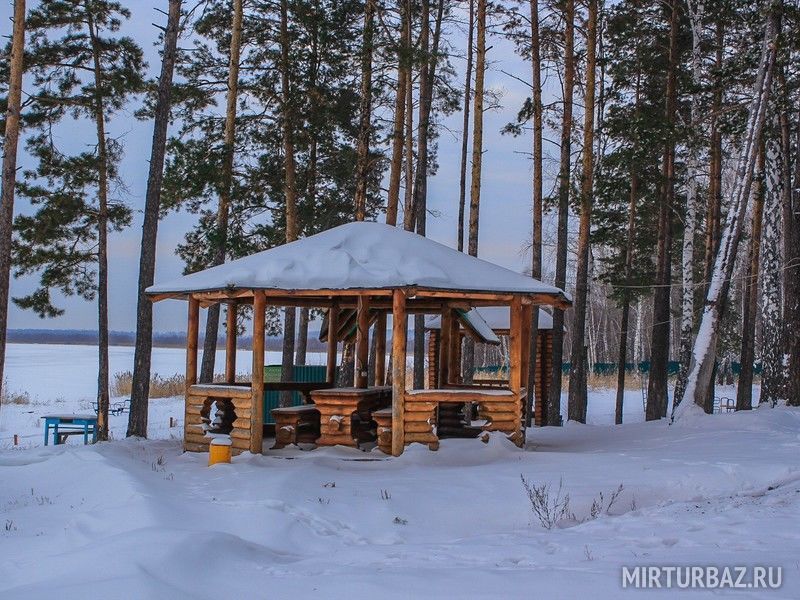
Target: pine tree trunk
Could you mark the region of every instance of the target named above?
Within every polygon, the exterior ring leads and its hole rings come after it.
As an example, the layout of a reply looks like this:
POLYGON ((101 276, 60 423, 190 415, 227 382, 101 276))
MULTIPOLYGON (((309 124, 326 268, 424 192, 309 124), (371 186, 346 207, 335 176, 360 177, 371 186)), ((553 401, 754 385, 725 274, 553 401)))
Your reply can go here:
MULTIPOLYGON (((415 231, 415 213, 413 203, 414 156, 413 147, 413 79, 411 75, 411 65, 409 65, 408 77, 406 89, 405 124, 405 142, 404 146, 405 162, 404 216, 403 226, 406 231, 415 231)), ((409 15, 409 24, 407 31, 406 48, 412 49, 412 28, 409 15)), ((411 4, 409 0, 407 6, 408 14, 411 15, 411 4)))
POLYGON ((410 35, 410 9, 407 1, 402 3, 402 17, 400 50, 398 54, 398 76, 396 92, 392 139, 392 150, 387 201, 386 223, 393 226, 397 225, 400 185, 403 168, 403 153, 405 138, 404 133, 407 89, 410 85, 410 50, 407 41, 410 35))
MULTIPOLYGON (((674 135, 669 133, 662 161, 662 190, 659 206, 657 268, 653 298, 653 324, 651 342, 650 373, 648 383, 646 414, 646 420, 655 420, 666 416, 668 403, 668 368, 670 340, 671 264, 672 229, 672 216, 674 197, 674 178, 675 144, 674 135)), ((672 129, 675 121, 676 101, 677 39, 679 22, 678 17, 679 10, 677 0, 672 0, 669 16, 669 57, 667 77, 665 113, 666 121, 672 129)))
MULTIPOLYGON (((742 230, 743 221, 748 207, 757 147, 761 138, 775 59, 781 4, 779 0, 771 5, 767 14, 762 52, 753 90, 753 97, 748 112, 747 124, 733 188, 731 195, 732 199, 715 262, 700 324, 693 350, 693 365, 690 371, 685 396, 691 398, 696 405, 706 408, 713 373, 716 345, 720 321, 723 314, 742 230)), ((687 412, 691 403, 682 402, 679 410, 673 410, 673 418, 678 418, 687 412)))
MULTIPOLYGON (((469 6, 469 11, 466 66, 463 109, 462 134, 459 199, 457 247, 459 252, 464 252, 464 237, 466 190, 466 179, 469 137, 469 125, 471 94, 471 88, 473 64, 473 46, 475 11, 475 0, 468 0, 469 6)), ((534 70, 539 68, 538 60, 536 60, 534 70)), ((532 0, 532 11, 535 4, 536 0, 532 0)), ((535 27, 538 36, 538 21, 535 27)), ((538 55, 538 42, 535 42, 537 46, 536 51, 538 55)), ((534 10, 538 10, 538 4, 534 10)), ((534 87, 537 81, 534 80, 534 87)))
POLYGON ((361 62, 361 93, 359 127, 357 146, 356 170, 355 217, 357 221, 363 221, 366 213, 367 192, 370 173, 370 141, 372 133, 371 121, 372 113, 372 65, 374 26, 375 0, 366 0, 364 12, 364 25, 361 62))
MULTIPOLYGON (((627 348, 630 313, 634 244, 635 243, 637 210, 639 187, 639 173, 635 160, 638 154, 639 144, 637 135, 633 144, 632 155, 635 159, 631 162, 630 175, 630 185, 626 242, 624 254, 624 272, 623 276, 624 286, 621 307, 621 321, 617 367, 617 384, 615 402, 615 424, 623 424, 623 418, 625 383, 628 348, 627 348)), ((641 67, 640 57, 637 55, 637 71, 634 104, 634 123, 638 124, 640 117, 641 67)), ((634 351, 634 364, 637 356, 634 351)))
POLYGON ((294 364, 299 365, 306 365, 307 359, 308 326, 309 324, 309 309, 304 307, 299 310, 300 315, 295 351, 295 360, 294 364))
POLYGON ((469 220, 468 253, 472 256, 478 257, 479 212, 480 204, 482 159, 483 149, 482 145, 483 131, 484 84, 486 65, 486 0, 478 0, 477 9, 477 38, 474 106, 473 115, 473 138, 469 220))
MULTIPOLYGON (((228 80, 226 98, 226 110, 224 130, 224 156, 221 174, 222 178, 216 225, 217 246, 213 259, 213 266, 225 263, 227 243, 227 233, 229 216, 235 147, 235 129, 236 121, 243 12, 242 0, 233 0, 233 14, 232 18, 228 80)), ((219 330, 220 304, 216 303, 208 309, 207 316, 200 376, 200 383, 209 383, 213 380, 217 343, 219 330)))
POLYGON ((743 291, 742 330, 741 340, 740 371, 737 388, 736 410, 749 410, 752 406, 752 391, 754 366, 755 330, 757 312, 759 268, 759 257, 761 245, 762 229, 762 217, 764 205, 764 147, 759 152, 757 181, 754 196, 748 257, 745 277, 742 285, 743 291))
POLYGON ((98 301, 98 386, 97 396, 98 414, 98 439, 103 441, 108 439, 109 389, 109 358, 108 354, 109 340, 108 311, 108 168, 107 142, 105 128, 105 109, 103 95, 102 69, 100 59, 100 41, 97 36, 91 7, 87 3, 86 10, 93 60, 95 96, 93 110, 96 128, 98 168, 98 211, 97 215, 98 241, 97 251, 98 269, 97 297, 98 301))
MULTIPOLYGON (((294 121, 289 74, 291 42, 288 27, 288 0, 281 0, 280 10, 281 82, 281 106, 283 121, 284 179, 286 242, 290 243, 296 240, 298 235, 296 196, 296 169, 294 151, 294 121)), ((284 320, 281 382, 291 381, 293 377, 293 367, 296 311, 295 307, 286 307, 284 320)), ((280 406, 285 407, 291 404, 292 392, 280 392, 280 406)))
POLYGON ((172 83, 174 71, 181 7, 181 0, 170 0, 164 40, 164 48, 155 109, 153 137, 144 212, 138 286, 137 321, 131 400, 127 436, 147 437, 149 390, 152 348, 153 312, 152 302, 145 295, 146 288, 153 284, 156 258, 157 234, 166 143, 170 112, 172 83))
MULTIPOLYGON (((2 191, 0 195, 0 392, 4 383, 4 366, 6 346, 11 262, 11 247, 16 177, 17 149, 19 140, 25 27, 25 0, 14 0, 14 20, 11 47, 11 53, 9 57, 10 71, 8 78, 8 88, 2 170, 2 191)), ((0 393, 0 403, 2 403, 2 394, 0 393)))
MULTIPOLYGON (((675 401, 679 403, 683 396, 690 363, 694 324, 694 297, 695 293, 694 278, 694 245, 697 226, 698 202, 698 182, 700 175, 699 144, 697 140, 689 140, 687 163, 686 206, 682 252, 682 278, 679 362, 680 366, 674 394, 675 401)), ((691 59, 693 92, 691 99, 690 122, 693 129, 700 128, 700 93, 702 81, 702 52, 701 43, 704 9, 704 0, 688 1, 689 16, 692 33, 692 55, 691 59)))
MULTIPOLYGON (((532 76, 533 126, 533 193, 532 204, 533 220, 532 225, 531 274, 532 278, 541 280, 542 274, 543 189, 543 120, 541 76, 541 60, 538 0, 530 0, 531 52, 532 76)), ((538 345, 538 328, 539 308, 536 304, 533 309, 532 318, 529 357, 529 382, 526 401, 526 427, 532 427, 534 413, 535 379, 537 375, 538 345)), ((462 153, 464 166, 466 158, 466 144, 464 144, 462 153)), ((547 401, 543 398, 536 398, 536 402, 541 403, 547 401)), ((541 412, 546 420, 546 411, 541 412)), ((462 171, 462 191, 463 187, 463 169, 462 171)), ((468 65, 471 60, 471 50, 468 65)), ((460 226, 460 238, 462 230, 460 226)))
POLYGON ((784 161, 780 126, 777 106, 773 106, 774 118, 765 142, 765 200, 763 209, 762 260, 761 320, 762 324, 761 354, 762 370, 762 378, 760 402, 775 406, 786 399, 788 388, 788 365, 785 360, 784 325, 785 320, 782 309, 782 280, 783 276, 782 237, 782 205, 784 201, 784 187, 788 174, 784 170, 784 161))
MULTIPOLYGON (((564 35, 564 59, 562 123, 560 141, 560 154, 558 180, 558 214, 556 259, 554 285, 565 290, 568 244, 568 232, 571 156, 571 138, 573 115, 573 100, 575 72, 574 36, 575 22, 575 0, 565 0, 563 12, 565 24, 564 35)), ((564 310, 553 308, 552 370, 547 409, 547 424, 552 425, 559 425, 561 421, 560 410, 561 403, 563 348, 564 342, 564 310)))
POLYGON ((595 85, 597 29, 597 0, 588 0, 588 10, 586 34, 586 74, 584 102, 583 162, 582 167, 579 229, 577 255, 576 287, 575 291, 571 357, 572 368, 570 374, 568 400, 568 419, 586 423, 587 403, 587 360, 585 338, 589 280, 589 255, 591 215, 593 196, 595 85))

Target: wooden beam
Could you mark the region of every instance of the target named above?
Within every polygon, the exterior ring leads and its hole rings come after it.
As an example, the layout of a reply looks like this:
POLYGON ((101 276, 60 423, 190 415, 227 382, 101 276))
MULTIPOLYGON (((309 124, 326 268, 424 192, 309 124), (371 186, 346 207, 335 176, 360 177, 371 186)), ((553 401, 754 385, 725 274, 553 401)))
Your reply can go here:
POLYGON ((231 384, 235 382, 236 374, 236 359, 237 337, 237 310, 236 303, 232 301, 227 303, 226 336, 226 355, 225 378, 226 382, 231 384))
POLYGON ((404 403, 406 380, 406 356, 407 328, 406 297, 402 290, 395 290, 393 298, 392 361, 392 456, 398 456, 402 454, 405 442, 404 421, 404 403))
POLYGON ((509 386, 511 390, 517 393, 522 389, 522 362, 523 308, 521 298, 515 297, 511 302, 509 307, 510 313, 509 354, 510 367, 509 376, 509 386))
POLYGON ((250 445, 250 451, 255 454, 261 454, 263 443, 264 376, 265 324, 266 298, 262 292, 256 291, 254 296, 253 315, 252 360, 251 389, 252 387, 251 410, 250 445))
POLYGON ((369 301, 369 296, 358 296, 357 321, 356 344, 355 379, 355 387, 364 389, 368 387, 369 333, 370 324, 369 301))
POLYGON ((191 296, 188 303, 188 319, 186 349, 186 372, 185 381, 187 394, 189 387, 197 382, 198 337, 199 333, 199 301, 191 296))
POLYGON ((522 328, 521 343, 522 347, 521 360, 521 387, 527 389, 531 380, 530 358, 533 308, 533 305, 522 305, 522 328))
POLYGON ((380 313, 376 319, 373 334, 376 338, 375 378, 375 386, 381 386, 385 385, 386 373, 386 339, 387 317, 386 313, 380 313))
POLYGON ((438 383, 440 387, 444 386, 450 382, 449 370, 450 364, 451 340, 452 330, 453 312, 449 307, 445 307, 441 313, 438 371, 438 383))
POLYGON ((328 338, 327 359, 326 380, 330 385, 335 385, 336 379, 337 355, 338 344, 336 335, 330 335, 330 332, 336 332, 338 328, 339 314, 339 307, 335 304, 329 309, 328 316, 328 329, 329 333, 328 338))
POLYGON ((450 348, 448 355, 449 364, 448 369, 449 383, 459 383, 461 380, 461 339, 459 322, 454 315, 451 321, 450 348))

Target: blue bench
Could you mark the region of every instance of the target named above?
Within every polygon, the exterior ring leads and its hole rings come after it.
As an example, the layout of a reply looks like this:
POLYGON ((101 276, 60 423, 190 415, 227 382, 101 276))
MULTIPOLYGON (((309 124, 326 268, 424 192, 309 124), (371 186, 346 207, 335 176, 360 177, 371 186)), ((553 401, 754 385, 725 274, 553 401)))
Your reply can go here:
POLYGON ((89 436, 91 434, 93 443, 97 442, 97 415, 73 415, 45 415, 40 418, 45 419, 44 445, 48 445, 50 431, 52 428, 52 437, 54 445, 63 444, 69 435, 78 435, 82 434, 84 439, 84 444, 88 444, 89 436))

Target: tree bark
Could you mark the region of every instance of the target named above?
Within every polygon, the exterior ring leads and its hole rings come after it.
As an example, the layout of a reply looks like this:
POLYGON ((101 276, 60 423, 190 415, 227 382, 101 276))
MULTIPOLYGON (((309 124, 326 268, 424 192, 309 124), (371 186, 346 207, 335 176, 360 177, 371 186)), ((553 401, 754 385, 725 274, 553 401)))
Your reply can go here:
POLYGON ((156 101, 150 163, 145 201, 138 283, 137 322, 130 412, 128 421, 127 436, 147 437, 149 392, 152 346, 153 314, 152 302, 145 296, 145 290, 154 282, 159 214, 167 133, 171 103, 171 96, 182 0, 170 0, 164 39, 164 47, 156 101))
MULTIPOLYGON (((459 253, 464 251, 464 227, 466 196, 466 179, 469 138, 469 125, 473 60, 473 46, 475 11, 475 0, 468 0, 469 10, 466 67, 463 109, 462 136, 460 174, 458 222, 457 246, 459 253)), ((537 0, 532 0, 531 10, 538 10, 537 0)), ((539 61, 534 60, 535 69, 539 69, 539 61)), ((538 21, 535 28, 538 37, 538 21)), ((538 56, 538 41, 536 51, 538 56)))
MULTIPOLYGON (((531 53, 532 75, 533 131, 533 179, 532 206, 533 218, 532 227, 531 276, 535 279, 541 279, 542 275, 543 190, 543 122, 541 72, 541 57, 538 0, 530 0, 531 53)), ((526 400, 526 428, 533 425, 534 399, 536 386, 538 346, 538 327, 539 307, 535 304, 532 313, 529 359, 529 381, 526 400)), ((466 144, 464 144, 462 156, 466 159, 466 144)), ((458 230, 462 238, 463 222, 458 230)), ((536 398, 536 402, 545 402, 545 398, 536 398)), ((546 424, 546 411, 541 411, 545 419, 544 424, 546 424)), ((469 60, 471 63, 471 48, 469 60)))
POLYGON ((94 113, 97 141, 98 165, 98 212, 97 216, 98 242, 97 256, 98 262, 98 283, 97 287, 98 311, 98 390, 97 394, 98 416, 98 440, 108 440, 109 384, 109 358, 108 354, 109 338, 108 311, 108 166, 107 143, 105 129, 105 106, 103 96, 103 80, 100 56, 100 43, 95 26, 91 7, 87 0, 86 11, 93 61, 95 95, 94 102, 94 113))
MULTIPOLYGON (((233 0, 233 9, 230 46, 229 69, 226 98, 226 112, 224 128, 224 154, 221 177, 221 185, 216 224, 217 245, 212 266, 224 264, 226 256, 227 237, 235 147, 235 131, 237 107, 239 70, 243 13, 242 0, 233 0)), ((220 304, 217 303, 208 308, 200 377, 200 383, 208 383, 213 380, 217 343, 219 330, 220 304)))
POLYGON ((295 365, 306 365, 307 359, 307 346, 308 336, 309 314, 309 310, 306 306, 300 309, 300 314, 295 351, 295 365))
POLYGON ((366 0, 364 12, 364 26, 362 46, 361 67, 362 72, 360 110, 356 165, 355 217, 357 221, 363 221, 365 217, 368 184, 370 172, 370 141, 372 133, 371 121, 372 111, 372 65, 374 26, 375 0, 366 0))
POLYGON ((763 146, 759 152, 757 169, 758 173, 752 213, 750 239, 746 274, 743 284, 742 332, 741 337, 740 370, 737 387, 736 410, 749 410, 752 406, 752 394, 755 340, 755 328, 758 309, 758 287, 761 239, 762 233, 762 219, 764 204, 764 151, 763 146))
MULTIPOLYGON (((698 209, 698 182, 700 175, 699 144, 697 140, 689 140, 687 163, 686 206, 682 252, 682 276, 679 369, 674 395, 678 403, 682 399, 688 375, 693 337, 694 321, 694 297, 695 293, 694 278, 694 251, 698 209)), ((702 39, 704 7, 704 0, 691 0, 687 3, 692 34, 692 48, 691 65, 692 89, 690 115, 690 122, 692 130, 696 131, 700 126, 702 70, 702 39)))
POLYGON ((577 256, 576 285, 574 301, 574 316, 573 320, 571 358, 572 368, 570 374, 568 398, 568 418, 585 424, 587 408, 587 362, 585 338, 589 280, 589 263, 591 215, 593 195, 594 145, 594 127, 597 29, 597 0, 588 0, 588 10, 586 34, 586 74, 584 102, 583 162, 582 167, 579 230, 577 256))
POLYGON ((665 116, 670 132, 667 137, 662 164, 662 188, 659 206, 658 229, 657 267, 653 297, 653 323, 651 339, 651 350, 646 411, 646 420, 655 420, 666 416, 668 403, 668 367, 670 344, 671 263, 672 231, 672 216, 674 197, 674 186, 675 138, 673 132, 676 114, 676 101, 677 39, 679 23, 679 9, 677 0, 672 0, 669 16, 669 55, 666 90, 665 116))
MULTIPOLYGON (((11 260, 11 249, 18 142, 19 138, 24 48, 25 17, 25 0, 14 0, 14 19, 11 47, 5 132, 3 151, 2 176, 2 191, 0 195, 0 392, 4 382, 4 366, 7 334, 11 260)), ((2 394, 0 394, 0 403, 2 403, 2 394)))
POLYGON ((479 215, 481 186, 483 125, 484 85, 486 65, 486 0, 478 0, 477 9, 477 37, 475 87, 473 126, 472 169, 471 174, 469 223, 468 252, 471 256, 478 256, 479 215))
MULTIPOLYGON (((283 129, 282 133, 284 156, 284 183, 286 242, 290 243, 298 239, 298 231, 296 197, 296 169, 294 151, 294 118, 292 106, 289 57, 291 44, 288 27, 288 0, 281 0, 280 10, 281 82, 281 109, 283 120, 283 129)), ((294 307, 285 307, 281 381, 291 381, 293 377, 293 364, 296 311, 294 307)), ((291 402, 292 392, 280 392, 280 406, 288 406, 291 402)))
MULTIPOLYGON (((784 276, 788 283, 785 301, 785 313, 787 345, 789 382, 787 392, 787 406, 800 406, 800 335, 796 335, 800 328, 800 132, 798 130, 795 151, 795 167, 792 179, 793 185, 789 188, 793 191, 787 195, 791 214, 787 221, 786 247, 792 250, 787 252, 784 276)), ((791 141, 789 128, 782 126, 787 158, 791 141)), ((800 121, 800 111, 797 115, 800 121)))
MULTIPOLYGON (((575 5, 574 0, 565 0, 563 12, 565 22, 564 37, 564 63, 562 123, 560 141, 560 154, 558 180, 558 206, 557 247, 554 285, 559 288, 566 289, 566 279, 571 159, 571 138, 573 114, 573 98, 575 73, 574 36, 575 5)), ((564 310, 553 308, 552 370, 547 409, 547 424, 552 425, 559 425, 561 421, 560 411, 564 333, 564 310)))
POLYGON ((395 106, 392 139, 392 153, 387 201, 386 223, 393 226, 397 224, 401 175, 403 171, 403 153, 405 138, 404 134, 407 88, 411 85, 410 78, 410 49, 407 43, 409 37, 410 19, 410 11, 407 0, 402 5, 400 49, 398 53, 398 77, 395 101, 395 106))
MULTIPOLYGON (((743 220, 748 207, 757 147, 761 138, 775 61, 781 2, 778 0, 771 5, 767 14, 760 62, 753 90, 753 97, 748 112, 747 126, 732 192, 732 198, 710 282, 698 333, 693 350, 693 365, 690 371, 685 396, 692 399, 695 405, 706 408, 713 371, 716 345, 719 326, 724 311, 742 230, 743 220)), ((690 403, 684 402, 679 405, 680 410, 673 409, 673 420, 688 412, 690 403)))

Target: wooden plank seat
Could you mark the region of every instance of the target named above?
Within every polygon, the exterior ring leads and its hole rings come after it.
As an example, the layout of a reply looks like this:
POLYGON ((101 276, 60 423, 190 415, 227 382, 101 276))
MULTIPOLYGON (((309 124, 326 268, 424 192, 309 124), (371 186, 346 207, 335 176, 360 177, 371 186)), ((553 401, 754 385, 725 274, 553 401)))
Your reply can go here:
POLYGON ((367 388, 335 388, 311 391, 314 404, 320 412, 320 436, 316 444, 323 446, 341 445, 356 447, 363 443, 374 442, 377 436, 377 426, 372 416, 373 412, 384 408, 390 405, 392 388, 387 386, 367 388))
POLYGON ((271 413, 275 421, 275 443, 271 449, 280 449, 291 444, 295 445, 299 443, 315 443, 320 435, 320 413, 316 406, 312 405, 295 406, 272 409, 271 413))

